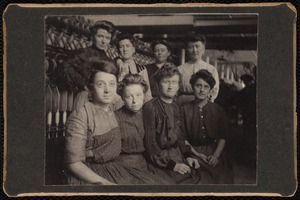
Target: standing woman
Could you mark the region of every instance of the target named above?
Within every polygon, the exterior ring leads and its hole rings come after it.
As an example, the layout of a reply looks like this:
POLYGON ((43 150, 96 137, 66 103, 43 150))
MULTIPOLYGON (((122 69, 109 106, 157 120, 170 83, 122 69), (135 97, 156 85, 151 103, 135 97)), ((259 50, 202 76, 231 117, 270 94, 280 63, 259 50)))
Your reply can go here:
POLYGON ((168 176, 174 180, 176 184, 197 184, 200 180, 200 175, 198 172, 199 164, 197 160, 191 157, 191 150, 189 146, 185 145, 185 141, 182 139, 180 131, 180 110, 178 105, 174 102, 174 98, 179 88, 180 80, 181 75, 175 66, 166 66, 159 70, 155 77, 159 87, 160 95, 145 104, 143 110, 143 116, 145 131, 145 143, 151 161, 154 166, 164 171, 168 176))
POLYGON ((232 168, 226 156, 226 152, 224 150, 227 136, 229 132, 228 127, 228 120, 225 111, 218 105, 209 101, 209 96, 216 83, 212 75, 209 71, 202 69, 191 76, 190 83, 194 92, 195 100, 183 106, 183 127, 186 134, 187 143, 191 145, 193 154, 198 157, 199 162, 201 166, 201 170, 207 170, 211 177, 212 183, 219 184, 233 184, 233 173, 232 168))
POLYGON ((159 177, 152 174, 148 170, 148 166, 145 159, 143 154, 145 150, 144 143, 144 131, 142 115, 142 107, 144 103, 144 96, 148 89, 148 85, 140 74, 127 74, 124 78, 119 84, 118 93, 122 98, 125 104, 124 106, 115 112, 116 117, 121 130, 121 135, 122 147, 120 156, 117 159, 127 166, 131 166, 135 175, 142 181, 147 184, 163 184, 163 181, 159 177))
POLYGON ((68 178, 69 185, 85 185, 98 184, 102 185, 119 184, 139 184, 139 182, 126 170, 124 166, 114 160, 119 156, 121 149, 121 136, 119 127, 113 111, 110 107, 110 105, 116 92, 117 84, 116 76, 117 74, 117 67, 111 62, 104 61, 100 62, 91 63, 92 71, 87 84, 88 88, 92 95, 91 100, 76 110, 69 116, 66 127, 65 161, 67 169, 71 174, 68 178))
POLYGON ((155 60, 156 58, 155 63, 154 63, 147 65, 146 66, 146 70, 147 68, 150 83, 151 93, 152 91, 152 96, 155 97, 159 96, 159 90, 157 86, 156 82, 154 78, 155 75, 158 71, 160 69, 168 63, 168 65, 175 65, 169 60, 171 53, 171 47, 167 41, 165 40, 156 40, 151 44, 151 48, 154 54, 155 60))
MULTIPOLYGON (((128 74, 140 74, 149 86, 149 80, 148 73, 145 67, 145 66, 139 64, 135 61, 134 56, 134 55, 136 51, 134 43, 134 38, 129 34, 121 34, 119 35, 118 36, 118 40, 116 44, 116 45, 121 56, 121 58, 123 62, 120 67, 120 62, 118 62, 119 69, 118 80, 119 82, 123 80, 124 77, 128 74)), ((152 97, 151 90, 148 90, 145 95, 145 101, 149 101, 152 97)))

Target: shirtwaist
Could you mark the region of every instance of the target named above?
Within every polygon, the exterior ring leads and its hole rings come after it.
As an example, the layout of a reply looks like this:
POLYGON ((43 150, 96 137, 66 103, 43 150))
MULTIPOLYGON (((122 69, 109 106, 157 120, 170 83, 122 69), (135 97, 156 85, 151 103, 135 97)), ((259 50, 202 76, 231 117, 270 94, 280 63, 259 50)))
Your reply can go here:
POLYGON ((116 118, 120 127, 121 131, 121 135, 122 147, 121 154, 117 159, 125 165, 130 166, 134 168, 136 176, 148 184, 164 184, 164 181, 160 179, 160 177, 154 175, 148 170, 148 166, 143 154, 145 150, 144 145, 144 130, 142 116, 142 109, 136 113, 130 111, 124 106, 115 112, 116 118))
POLYGON ((207 63, 201 60, 196 61, 198 62, 193 62, 189 61, 186 63, 178 67, 178 69, 182 76, 182 83, 180 88, 179 95, 180 95, 177 101, 178 105, 185 105, 183 104, 188 103, 193 100, 194 100, 193 90, 191 85, 190 82, 191 76, 197 72, 202 69, 208 70, 212 75, 216 82, 215 86, 214 87, 211 91, 211 95, 210 99, 213 103, 216 98, 217 98, 219 90, 219 76, 217 70, 214 66, 207 63))
MULTIPOLYGON (((185 137, 194 148, 198 152, 208 156, 212 155, 215 151, 217 147, 218 140, 227 138, 229 132, 228 125, 228 120, 225 111, 218 105, 214 103, 209 102, 203 107, 199 107, 199 105, 196 101, 192 101, 191 103, 184 105, 182 111, 183 131, 186 135, 185 137)), ((233 184, 233 174, 232 167, 230 163, 227 158, 225 149, 224 148, 219 158, 219 163, 214 167, 208 166, 202 159, 198 159, 202 169, 200 170, 207 170, 211 176, 212 182, 216 184, 220 183, 225 184, 233 184)))
POLYGON ((178 173, 173 171, 176 163, 183 163, 187 164, 185 158, 190 157, 191 155, 191 149, 186 145, 179 132, 180 130, 180 119, 179 108, 174 102, 169 104, 164 102, 159 98, 157 97, 152 100, 148 102, 144 105, 143 112, 143 116, 145 131, 145 140, 146 148, 149 154, 150 159, 155 167, 162 169, 166 173, 178 184, 195 184, 199 183, 200 179, 200 175, 197 170, 192 169, 193 172, 182 175, 178 173))
MULTIPOLYGON (((87 102, 84 106, 79 109, 74 111, 69 117, 66 126, 65 160, 66 164, 69 164, 78 162, 82 162, 100 176, 112 182, 119 184, 143 184, 130 171, 130 169, 124 166, 115 159, 120 155, 121 147, 121 137, 119 128, 114 114, 112 111, 106 112, 100 108, 89 102, 87 102), (92 150, 94 157, 86 157, 86 153, 88 150, 92 150)), ((68 184, 73 185, 91 185, 78 179, 74 176, 70 175, 68 178, 68 184)))

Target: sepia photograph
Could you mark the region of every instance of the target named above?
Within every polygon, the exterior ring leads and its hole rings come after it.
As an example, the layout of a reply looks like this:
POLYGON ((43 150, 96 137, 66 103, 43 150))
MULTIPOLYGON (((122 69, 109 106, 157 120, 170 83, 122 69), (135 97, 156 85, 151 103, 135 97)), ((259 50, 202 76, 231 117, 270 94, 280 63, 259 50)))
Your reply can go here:
POLYGON ((3 189, 6 196, 73 196, 77 195, 144 196, 293 196, 297 188, 296 95, 296 11, 291 3, 272 3, 268 4, 148 4, 10 4, 3 13, 3 57, 4 85, 3 89, 4 129, 3 189))
POLYGON ((45 42, 46 110, 45 114, 47 123, 46 136, 45 185, 139 184, 256 184, 257 133, 256 128, 256 70, 257 66, 258 14, 237 13, 215 14, 164 14, 151 15, 107 15, 45 16, 45 42))

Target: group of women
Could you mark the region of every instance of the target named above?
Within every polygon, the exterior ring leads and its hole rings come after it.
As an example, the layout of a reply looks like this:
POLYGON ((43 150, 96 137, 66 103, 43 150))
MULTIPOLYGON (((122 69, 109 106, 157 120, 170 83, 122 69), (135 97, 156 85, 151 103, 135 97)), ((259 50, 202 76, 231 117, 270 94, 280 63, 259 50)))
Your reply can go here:
MULTIPOLYGON (((94 61, 89 63, 91 71, 87 81, 89 100, 76 108, 68 118, 66 132, 65 161, 68 174, 68 184, 74 185, 149 184, 153 185, 164 184, 233 184, 232 170, 227 158, 225 148, 226 138, 229 132, 226 114, 221 107, 212 102, 211 95, 219 81, 215 79, 214 69, 199 69, 190 76, 188 81, 193 93, 191 100, 178 102, 178 92, 184 77, 180 69, 167 60, 171 53, 169 44, 163 40, 153 42, 152 47, 156 62, 145 67, 135 66, 137 70, 133 72, 135 62, 130 61, 135 50, 130 38, 123 37, 117 46, 120 52, 122 62, 117 65, 110 61, 94 61), (118 95, 122 102, 122 107, 117 109, 112 105, 118 95), (149 90, 153 99, 149 98, 149 90), (125 72, 120 77, 121 71, 125 72)), ((201 57, 203 53, 198 53, 198 40, 187 43, 187 48, 190 48, 191 57, 201 57)))

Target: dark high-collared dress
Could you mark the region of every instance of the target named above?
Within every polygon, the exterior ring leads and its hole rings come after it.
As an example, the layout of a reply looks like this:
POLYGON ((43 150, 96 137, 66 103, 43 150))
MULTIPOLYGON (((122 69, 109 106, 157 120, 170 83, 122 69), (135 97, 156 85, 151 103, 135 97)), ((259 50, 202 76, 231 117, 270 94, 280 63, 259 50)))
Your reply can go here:
MULTIPOLYGON (((225 111, 218 105, 209 101, 208 101, 206 105, 202 107, 199 106, 199 102, 193 101, 184 105, 182 111, 182 115, 183 131, 186 135, 184 136, 195 149, 197 151, 208 156, 213 154, 216 150, 219 139, 223 139, 226 141, 229 133, 228 120, 225 111)), ((233 173, 231 165, 226 155, 226 151, 224 148, 219 158, 219 163, 214 167, 208 166, 202 159, 198 159, 202 169, 203 170, 207 170, 211 177, 212 183, 221 184, 233 184, 233 173)))
POLYGON ((152 100, 146 103, 143 108, 143 116, 145 131, 145 142, 148 155, 150 159, 154 166, 162 170, 178 184, 195 184, 199 183, 200 179, 200 175, 197 170, 192 169, 192 173, 182 175, 178 173, 173 171, 176 163, 186 163, 186 158, 191 156, 191 151, 186 144, 185 146, 184 140, 181 138, 180 129, 180 109, 174 102, 169 104, 162 101, 160 98, 157 97, 152 100))

